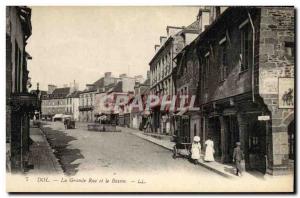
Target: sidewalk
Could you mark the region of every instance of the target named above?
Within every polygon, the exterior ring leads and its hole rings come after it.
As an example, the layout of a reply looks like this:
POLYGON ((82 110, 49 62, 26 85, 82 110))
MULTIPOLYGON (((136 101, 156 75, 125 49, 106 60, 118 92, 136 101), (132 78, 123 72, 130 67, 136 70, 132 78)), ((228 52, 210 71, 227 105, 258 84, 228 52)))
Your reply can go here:
POLYGON ((41 130, 40 128, 30 128, 30 137, 33 142, 31 146, 30 144, 29 159, 29 164, 32 164, 34 167, 28 171, 28 174, 63 174, 63 171, 48 142, 45 136, 41 130))
MULTIPOLYGON (((220 162, 204 162, 201 158, 200 165, 224 177, 229 178, 237 178, 234 173, 235 173, 235 169, 233 166, 219 163, 220 162)), ((122 128, 123 130, 128 132, 141 138, 163 147, 171 151, 173 151, 173 146, 174 148, 175 143, 165 138, 166 139, 158 139, 150 136, 138 130, 127 128, 122 128)), ((251 177, 255 178, 259 177, 263 179, 263 174, 257 172, 253 172, 252 174, 245 172, 244 171, 243 178, 248 177, 252 178, 251 177)))

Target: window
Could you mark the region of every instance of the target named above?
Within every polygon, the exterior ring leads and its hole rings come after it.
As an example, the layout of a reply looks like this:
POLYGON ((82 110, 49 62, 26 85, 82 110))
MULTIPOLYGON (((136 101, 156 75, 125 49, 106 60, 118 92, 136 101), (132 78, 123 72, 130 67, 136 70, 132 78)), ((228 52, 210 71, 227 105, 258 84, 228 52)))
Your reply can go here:
POLYGON ((227 75, 228 60, 227 47, 227 43, 225 40, 220 46, 220 59, 221 57, 220 64, 220 75, 219 73, 220 79, 219 77, 220 82, 225 80, 226 79, 228 74, 227 75))
POLYGON ((203 75, 203 88, 206 89, 207 89, 207 85, 209 69, 210 65, 209 57, 209 53, 207 53, 204 59, 203 75))
POLYGON ((253 58, 252 53, 252 32, 249 22, 241 27, 241 43, 240 54, 241 68, 241 72, 248 70, 249 66, 250 66, 254 63, 252 63, 253 58))
POLYGON ((285 52, 288 57, 293 58, 294 58, 294 43, 292 42, 285 42, 285 52))

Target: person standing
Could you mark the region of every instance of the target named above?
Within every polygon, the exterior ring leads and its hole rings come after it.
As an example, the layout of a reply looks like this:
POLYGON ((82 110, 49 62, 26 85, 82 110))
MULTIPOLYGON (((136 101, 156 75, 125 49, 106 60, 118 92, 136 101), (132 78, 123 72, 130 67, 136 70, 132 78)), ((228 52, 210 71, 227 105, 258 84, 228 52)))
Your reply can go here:
POLYGON ((236 147, 234 148, 233 157, 233 162, 235 163, 236 169, 236 175, 238 176, 242 176, 242 171, 241 162, 243 159, 243 154, 244 156, 242 149, 241 151, 240 144, 241 146, 240 142, 236 142, 236 147))
POLYGON ((206 162, 210 162, 215 161, 214 159, 214 155, 215 151, 214 148, 214 144, 213 139, 212 141, 210 137, 208 137, 208 138, 205 142, 205 146, 206 146, 205 150, 205 154, 204 159, 206 162))
POLYGON ((191 150, 191 159, 192 159, 194 164, 198 164, 199 162, 199 161, 201 154, 201 150, 200 137, 198 136, 194 136, 191 150))

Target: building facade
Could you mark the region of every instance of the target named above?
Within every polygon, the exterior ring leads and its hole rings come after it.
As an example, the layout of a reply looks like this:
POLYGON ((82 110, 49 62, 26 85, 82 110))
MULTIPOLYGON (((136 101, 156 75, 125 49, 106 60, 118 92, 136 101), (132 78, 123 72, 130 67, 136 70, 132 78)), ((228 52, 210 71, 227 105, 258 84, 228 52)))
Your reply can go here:
POLYGON ((241 142, 241 146, 245 154, 245 170, 258 170, 265 173, 274 174, 280 174, 285 173, 293 162, 294 156, 294 73, 294 7, 266 7, 256 8, 230 7, 222 13, 217 14, 215 19, 199 36, 195 41, 200 66, 198 91, 201 110, 201 118, 199 135, 204 142, 209 136, 215 143, 215 158, 222 163, 231 163, 233 150, 237 141, 241 142))
POLYGON ((72 115, 72 117, 75 121, 79 121, 79 96, 80 92, 79 91, 75 91, 71 93, 66 96, 67 103, 66 107, 67 109, 66 114, 68 115, 72 115))
MULTIPOLYGON (((199 21, 196 21, 187 27, 179 27, 167 26, 167 37, 160 37, 160 45, 155 45, 155 54, 149 64, 150 66, 150 93, 159 96, 161 99, 163 95, 168 95, 172 96, 176 94, 174 80, 172 76, 172 71, 176 65, 173 61, 174 57, 183 49, 185 45, 195 38, 199 33, 199 21)), ((173 112, 169 112, 165 110, 160 110, 160 105, 158 105, 152 109, 152 123, 154 132, 167 134, 170 135, 174 134, 173 112)))
POLYGON ((32 58, 25 50, 27 40, 31 35, 32 31, 31 22, 31 9, 24 6, 7 6, 6 9, 6 167, 8 172, 22 172, 28 170, 29 140, 29 121, 38 107, 38 100, 36 95, 28 93, 29 77, 29 72, 27 68, 27 60, 32 58))
POLYGON ((55 115, 58 114, 70 114, 68 110, 68 102, 67 95, 69 95, 71 90, 71 88, 70 87, 58 88, 57 87, 52 85, 48 85, 48 90, 47 95, 42 96, 42 117, 48 120, 52 120, 55 115))
POLYGON ((102 77, 98 80, 92 84, 88 84, 86 85, 86 89, 79 94, 79 120, 83 122, 91 122, 95 121, 96 116, 100 113, 98 111, 99 109, 97 102, 97 99, 100 93, 104 93, 109 89, 111 88, 118 82, 119 78, 113 77, 111 72, 105 72, 103 77, 102 77))

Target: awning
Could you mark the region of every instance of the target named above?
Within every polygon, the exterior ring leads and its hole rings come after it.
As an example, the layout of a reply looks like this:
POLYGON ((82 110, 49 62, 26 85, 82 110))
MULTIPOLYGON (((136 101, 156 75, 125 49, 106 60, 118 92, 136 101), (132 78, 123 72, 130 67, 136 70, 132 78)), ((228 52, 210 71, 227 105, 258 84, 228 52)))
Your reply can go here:
POLYGON ((72 118, 72 116, 70 115, 63 115, 62 118, 72 118))
POLYGON ((63 118, 64 115, 62 114, 56 114, 52 117, 55 118, 63 118))

